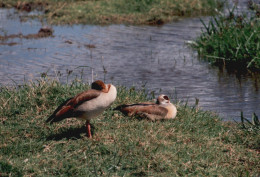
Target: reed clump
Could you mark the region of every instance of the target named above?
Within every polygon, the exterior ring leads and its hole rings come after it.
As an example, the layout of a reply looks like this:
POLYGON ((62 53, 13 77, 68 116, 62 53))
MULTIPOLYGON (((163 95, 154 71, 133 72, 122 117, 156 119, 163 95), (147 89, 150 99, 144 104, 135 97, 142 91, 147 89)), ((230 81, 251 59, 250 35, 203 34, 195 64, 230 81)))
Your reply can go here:
POLYGON ((68 119, 52 125, 45 124, 46 119, 58 105, 68 98, 90 87, 80 81, 75 81, 70 84, 64 84, 45 78, 35 82, 13 87, 0 87, 0 172, 1 176, 171 176, 175 175, 186 176, 211 176, 215 175, 226 176, 259 176, 260 165, 259 160, 259 133, 252 134, 241 128, 241 124, 237 125, 233 123, 222 122, 218 116, 211 112, 200 110, 197 106, 191 107, 179 101, 173 101, 177 106, 178 114, 175 120, 155 122, 126 117, 122 114, 112 110, 119 104, 140 102, 152 99, 144 90, 139 91, 134 88, 127 88, 117 85, 118 95, 115 103, 100 116, 92 121, 93 131, 93 139, 86 138, 84 123, 73 119, 68 119))
POLYGON ((201 58, 205 59, 211 63, 218 66, 223 67, 231 71, 241 72, 248 71, 256 71, 260 72, 260 30, 259 11, 257 10, 252 11, 250 14, 235 15, 234 11, 235 7, 226 15, 220 14, 212 17, 208 24, 206 24, 202 21, 205 30, 192 46, 197 50, 201 58))

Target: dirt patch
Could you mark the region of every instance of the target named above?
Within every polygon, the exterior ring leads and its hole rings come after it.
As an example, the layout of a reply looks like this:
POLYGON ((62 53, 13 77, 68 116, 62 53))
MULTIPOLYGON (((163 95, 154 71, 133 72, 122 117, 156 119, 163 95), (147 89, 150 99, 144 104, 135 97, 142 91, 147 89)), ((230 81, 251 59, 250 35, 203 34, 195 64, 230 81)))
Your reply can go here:
POLYGON ((163 19, 154 17, 154 18, 148 20, 147 23, 150 25, 163 25, 165 23, 163 19))
POLYGON ((13 42, 8 43, 0 42, 0 45, 4 45, 13 46, 18 44, 19 43, 13 42))
POLYGON ((96 46, 92 44, 85 44, 84 46, 87 48, 96 48, 96 46))
POLYGON ((0 8, 5 8, 7 6, 2 2, 0 2, 0 8))
POLYGON ((45 10, 45 6, 46 8, 49 4, 48 3, 43 1, 44 2, 25 2, 19 1, 15 3, 16 2, 9 1, 11 2, 0 2, 0 8, 12 8, 12 7, 17 9, 18 10, 29 12, 33 11, 34 10, 42 11, 45 10))
POLYGON ((16 6, 15 7, 16 9, 28 12, 31 12, 33 10, 43 11, 46 6, 48 6, 48 3, 42 2, 19 2, 21 1, 17 2, 16 6))
MULTIPOLYGON (((53 29, 46 27, 45 28, 41 28, 38 32, 37 34, 32 34, 24 35, 20 33, 18 34, 14 34, 5 36, 1 36, 0 34, 0 40, 5 40, 13 38, 20 38, 31 39, 35 39, 47 37, 53 37, 53 31, 54 33, 53 29)), ((3 44, 9 45, 6 43, 0 43, 0 44, 4 45, 3 44)))

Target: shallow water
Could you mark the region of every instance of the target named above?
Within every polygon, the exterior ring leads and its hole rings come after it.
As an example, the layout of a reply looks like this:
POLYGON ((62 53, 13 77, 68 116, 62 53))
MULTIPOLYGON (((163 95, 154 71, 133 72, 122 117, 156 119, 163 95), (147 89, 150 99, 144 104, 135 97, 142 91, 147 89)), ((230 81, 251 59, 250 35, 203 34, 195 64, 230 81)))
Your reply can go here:
MULTIPOLYGON (((5 44, 0 45, 0 84, 5 85, 11 85, 38 78, 45 72, 52 77, 59 77, 62 82, 66 82, 77 77, 82 77, 85 82, 91 82, 92 79, 101 79, 118 84, 130 87, 134 85, 139 87, 143 85, 151 92, 154 92, 156 97, 160 93, 165 93, 184 101, 188 100, 192 105, 195 101, 195 97, 199 99, 199 106, 206 110, 212 110, 218 113, 226 120, 239 120, 240 111, 244 111, 244 115, 250 118, 253 111, 260 115, 260 76, 253 77, 245 76, 238 77, 222 72, 206 63, 197 59, 196 52, 192 51, 185 43, 196 38, 201 32, 202 25, 199 18, 190 18, 173 22, 159 27, 145 26, 129 26, 121 25, 99 26, 84 25, 62 26, 51 26, 54 30, 54 37, 38 39, 10 39, 4 42, 5 44), (16 43, 13 45, 6 45, 9 43, 16 43)), ((0 35, 4 34, 8 35, 21 33, 25 35, 37 32, 44 25, 36 20, 30 20, 21 22, 19 13, 12 9, 8 10, 4 9, 0 9, 0 35)), ((205 16, 204 20, 208 20, 205 16)))

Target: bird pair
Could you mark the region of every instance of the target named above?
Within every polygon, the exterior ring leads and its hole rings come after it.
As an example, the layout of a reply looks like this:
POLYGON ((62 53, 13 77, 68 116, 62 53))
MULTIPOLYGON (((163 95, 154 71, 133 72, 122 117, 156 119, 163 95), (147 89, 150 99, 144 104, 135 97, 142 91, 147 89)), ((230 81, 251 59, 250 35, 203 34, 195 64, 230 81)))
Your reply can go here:
MULTIPOLYGON (((60 121, 66 118, 75 117, 82 120, 86 120, 86 124, 87 136, 92 139, 90 121, 93 118, 99 115, 115 101, 117 95, 117 91, 115 86, 111 84, 105 84, 102 80, 97 80, 91 84, 91 89, 90 89, 79 94, 74 97, 67 100, 58 107, 54 112, 46 121, 51 123, 60 121)), ((176 117, 177 111, 176 107, 169 100, 168 96, 164 95, 160 95, 157 99, 156 103, 149 102, 127 105, 120 105, 113 110, 119 110, 124 114, 130 116, 138 116, 143 118, 147 118, 151 120, 172 119, 176 117)))

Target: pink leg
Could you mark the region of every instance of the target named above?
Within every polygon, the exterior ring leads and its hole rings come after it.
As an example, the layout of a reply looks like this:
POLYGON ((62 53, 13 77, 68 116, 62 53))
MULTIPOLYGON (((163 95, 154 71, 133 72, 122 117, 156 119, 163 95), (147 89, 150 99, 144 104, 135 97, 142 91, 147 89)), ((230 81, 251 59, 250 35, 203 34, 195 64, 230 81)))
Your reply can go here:
POLYGON ((92 138, 91 132, 91 128, 90 123, 91 122, 87 121, 86 122, 87 136, 88 138, 92 138))

